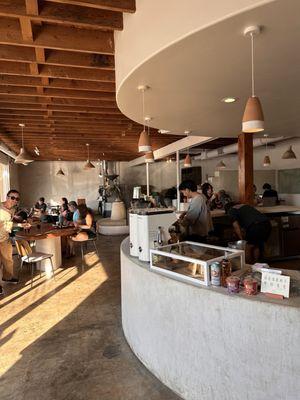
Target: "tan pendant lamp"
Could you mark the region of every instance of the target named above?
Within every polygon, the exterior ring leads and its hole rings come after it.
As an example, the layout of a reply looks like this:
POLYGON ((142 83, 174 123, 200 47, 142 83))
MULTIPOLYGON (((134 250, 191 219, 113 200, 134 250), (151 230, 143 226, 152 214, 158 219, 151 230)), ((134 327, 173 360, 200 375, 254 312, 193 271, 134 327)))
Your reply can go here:
POLYGON ((297 159, 297 157, 293 150, 292 151, 292 146, 289 146, 288 150, 285 151, 282 156, 282 159, 297 159))
POLYGON ((18 125, 21 127, 22 137, 22 146, 19 153, 15 159, 14 163, 15 162, 17 164, 21 164, 25 165, 25 166, 34 161, 27 151, 26 150, 24 146, 24 130, 25 124, 21 123, 18 125))
POLYGON ((83 169, 86 170, 94 169, 96 167, 90 162, 89 153, 89 145, 88 143, 86 144, 87 150, 87 161, 84 166, 83 169))
POLYGON ((145 155, 145 162, 148 163, 153 163, 155 162, 153 153, 151 150, 149 153, 148 151, 145 155))
MULTIPOLYGON (((62 169, 61 166, 56 174, 58 176, 65 176, 65 174, 62 169)), ((60 162, 62 160, 59 159, 58 161, 60 162)))
POLYGON ((226 165, 223 161, 222 159, 216 166, 216 169, 221 170, 222 169, 226 169, 226 165))
POLYGON ((138 86, 138 90, 142 92, 142 102, 143 122, 143 130, 140 135, 138 145, 138 151, 141 152, 148 152, 152 151, 152 148, 149 135, 146 131, 145 126, 145 92, 148 88, 148 86, 142 85, 138 86))
POLYGON ((187 154, 184 161, 184 166, 185 168, 189 168, 192 167, 192 163, 191 158, 189 154, 187 154))
POLYGON ((255 96, 254 73, 254 36, 260 34, 260 28, 257 26, 250 26, 244 30, 244 35, 251 38, 251 66, 252 94, 247 101, 243 117, 242 124, 242 132, 254 133, 259 132, 264 130, 264 117, 261 104, 259 98, 255 96))
MULTIPOLYGON (((263 162, 263 166, 266 167, 270 166, 271 164, 271 160, 269 156, 267 155, 265 155, 263 162)), ((265 134, 264 136, 266 139, 266 154, 267 152, 267 146, 268 142, 267 141, 268 135, 265 134)))

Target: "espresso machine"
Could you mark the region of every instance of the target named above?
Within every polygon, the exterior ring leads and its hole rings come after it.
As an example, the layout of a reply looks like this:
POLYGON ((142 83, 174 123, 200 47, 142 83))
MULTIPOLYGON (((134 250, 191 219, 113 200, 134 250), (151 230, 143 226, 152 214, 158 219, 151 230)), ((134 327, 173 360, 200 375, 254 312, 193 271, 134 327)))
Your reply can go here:
POLYGON ((144 208, 140 209, 132 209, 129 213, 130 243, 130 253, 132 256, 139 257, 140 261, 150 262, 150 249, 162 245, 167 244, 170 237, 169 231, 169 227, 177 220, 176 215, 173 209, 153 208, 144 208))

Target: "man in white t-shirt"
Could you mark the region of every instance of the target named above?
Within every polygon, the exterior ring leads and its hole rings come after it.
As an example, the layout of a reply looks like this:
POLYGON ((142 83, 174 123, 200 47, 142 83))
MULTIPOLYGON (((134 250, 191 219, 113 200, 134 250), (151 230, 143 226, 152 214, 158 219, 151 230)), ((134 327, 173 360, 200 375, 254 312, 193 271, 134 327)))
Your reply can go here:
MULTIPOLYGON (((18 279, 14 275, 13 265, 12 250, 12 246, 9 235, 14 225, 25 228, 29 228, 31 224, 25 223, 13 223, 13 218, 15 211, 16 206, 17 206, 20 199, 20 193, 16 190, 11 190, 7 193, 7 197, 5 202, 0 203, 0 263, 3 268, 2 281, 10 283, 18 283, 18 279)), ((0 295, 4 293, 0 285, 0 295)))

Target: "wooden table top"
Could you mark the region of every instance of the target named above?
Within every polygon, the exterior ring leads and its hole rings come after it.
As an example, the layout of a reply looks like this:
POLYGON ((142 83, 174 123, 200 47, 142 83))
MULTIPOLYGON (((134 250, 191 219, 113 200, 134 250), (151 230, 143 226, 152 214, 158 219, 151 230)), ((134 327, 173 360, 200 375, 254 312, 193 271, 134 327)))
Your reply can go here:
POLYGON ((72 226, 60 228, 47 223, 42 223, 33 225, 28 232, 24 230, 16 232, 15 237, 18 239, 22 239, 30 241, 31 240, 39 240, 48 238, 52 238, 64 236, 70 236, 78 232, 78 228, 72 226), (40 227, 38 230, 38 225, 40 227))

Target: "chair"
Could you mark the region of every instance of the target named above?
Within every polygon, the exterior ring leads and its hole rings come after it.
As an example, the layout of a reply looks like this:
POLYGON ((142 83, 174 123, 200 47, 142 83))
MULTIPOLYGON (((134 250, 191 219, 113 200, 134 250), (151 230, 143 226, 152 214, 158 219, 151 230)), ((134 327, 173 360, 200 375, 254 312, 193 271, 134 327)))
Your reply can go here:
POLYGON ((84 256, 84 246, 85 246, 87 250, 87 247, 88 243, 93 243, 95 250, 96 253, 99 259, 99 255, 98 250, 96 244, 97 238, 97 234, 96 232, 96 236, 93 238, 88 239, 84 241, 76 242, 79 243, 80 243, 81 252, 82 264, 81 262, 82 271, 84 271, 84 263, 85 265, 84 256))
POLYGON ((78 198, 77 201, 77 205, 86 204, 86 199, 84 198, 78 198))
MULTIPOLYGON (((55 277, 52 259, 53 255, 51 254, 44 253, 38 252, 34 252, 29 244, 26 240, 20 239, 16 239, 15 242, 18 254, 21 260, 20 272, 21 272, 23 267, 24 263, 31 265, 31 288, 33 283, 33 278, 34 266, 35 264, 40 263, 40 268, 41 266, 42 261, 49 259, 51 265, 52 275, 55 281, 55 277)), ((41 267, 40 269, 40 277, 41 275, 41 267)))

